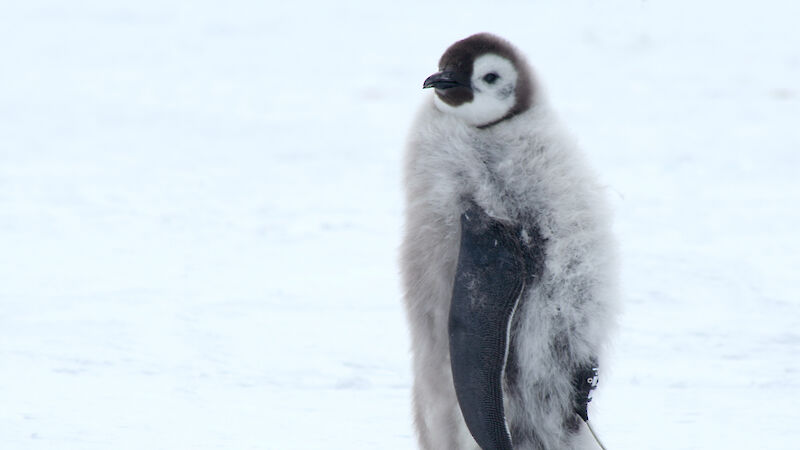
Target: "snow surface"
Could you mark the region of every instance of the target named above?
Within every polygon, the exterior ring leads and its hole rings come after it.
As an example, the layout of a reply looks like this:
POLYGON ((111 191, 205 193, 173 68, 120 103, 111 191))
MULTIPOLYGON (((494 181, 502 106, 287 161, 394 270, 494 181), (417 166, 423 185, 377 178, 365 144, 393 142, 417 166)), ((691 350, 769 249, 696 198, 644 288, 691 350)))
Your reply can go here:
POLYGON ((800 290, 797 285, 800 262, 800 3, 790 0, 750 2, 672 0, 546 1, 375 1, 291 2, 138 0, 134 2, 30 0, 0 4, 0 449, 408 449, 416 446, 410 415, 408 342, 396 264, 402 219, 401 160, 406 130, 425 93, 420 86, 448 44, 477 31, 491 31, 509 38, 529 55, 555 105, 610 189, 623 259, 623 313, 611 360, 593 404, 592 421, 609 449, 800 449, 800 290))

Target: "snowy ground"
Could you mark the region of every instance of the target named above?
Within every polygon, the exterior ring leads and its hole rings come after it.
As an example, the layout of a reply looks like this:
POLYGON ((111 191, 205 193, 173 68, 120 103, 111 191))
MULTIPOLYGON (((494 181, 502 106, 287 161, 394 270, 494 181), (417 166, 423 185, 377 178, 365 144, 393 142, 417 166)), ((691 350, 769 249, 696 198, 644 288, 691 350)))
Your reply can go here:
POLYGON ((800 4, 793 1, 517 1, 295 2, 139 0, 135 2, 29 0, 0 5, 0 449, 66 449, 407 449, 415 446, 409 411, 409 352, 396 266, 402 211, 400 164, 405 133, 423 93, 420 85, 450 42, 481 30, 506 35, 530 56, 555 105, 610 189, 623 256, 624 311, 611 362, 594 405, 593 421, 609 449, 796 449, 800 440, 797 405, 800 400, 800 209, 800 4))

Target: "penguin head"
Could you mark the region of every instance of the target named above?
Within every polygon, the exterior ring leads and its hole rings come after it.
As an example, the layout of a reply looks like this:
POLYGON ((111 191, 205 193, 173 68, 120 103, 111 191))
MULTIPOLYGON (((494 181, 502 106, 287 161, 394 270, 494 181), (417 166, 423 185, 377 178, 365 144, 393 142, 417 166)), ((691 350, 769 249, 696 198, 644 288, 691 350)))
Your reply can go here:
POLYGON ((469 124, 481 128, 487 128, 525 111, 532 107, 533 83, 529 66, 524 59, 510 43, 492 34, 480 33, 454 43, 445 52, 439 62, 439 71, 426 79, 422 88, 435 88, 434 103, 439 110, 457 117, 469 124))

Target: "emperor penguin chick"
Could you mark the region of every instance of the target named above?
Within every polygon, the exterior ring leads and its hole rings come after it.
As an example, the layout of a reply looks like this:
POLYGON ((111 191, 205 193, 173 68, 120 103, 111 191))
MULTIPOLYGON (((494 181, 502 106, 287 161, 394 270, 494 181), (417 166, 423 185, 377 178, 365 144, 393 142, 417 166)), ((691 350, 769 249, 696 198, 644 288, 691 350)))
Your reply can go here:
POLYGON ((413 353, 413 403, 419 443, 423 449, 526 449, 549 450, 598 448, 588 426, 588 402, 598 379, 598 365, 614 321, 616 294, 616 257, 602 189, 574 145, 560 129, 525 59, 505 40, 484 32, 457 42, 447 49, 439 61, 439 71, 426 79, 422 87, 435 89, 431 99, 425 102, 410 132, 405 169, 406 205, 405 235, 401 251, 401 266, 413 353))

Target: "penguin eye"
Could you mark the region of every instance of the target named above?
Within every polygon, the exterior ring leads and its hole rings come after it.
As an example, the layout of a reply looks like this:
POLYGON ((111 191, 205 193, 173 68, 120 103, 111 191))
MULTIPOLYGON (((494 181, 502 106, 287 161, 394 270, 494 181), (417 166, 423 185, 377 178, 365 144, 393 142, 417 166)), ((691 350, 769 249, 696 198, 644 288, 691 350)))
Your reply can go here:
POLYGON ((491 73, 486 74, 483 78, 484 81, 489 84, 493 84, 496 80, 500 78, 496 73, 491 72, 491 73))

